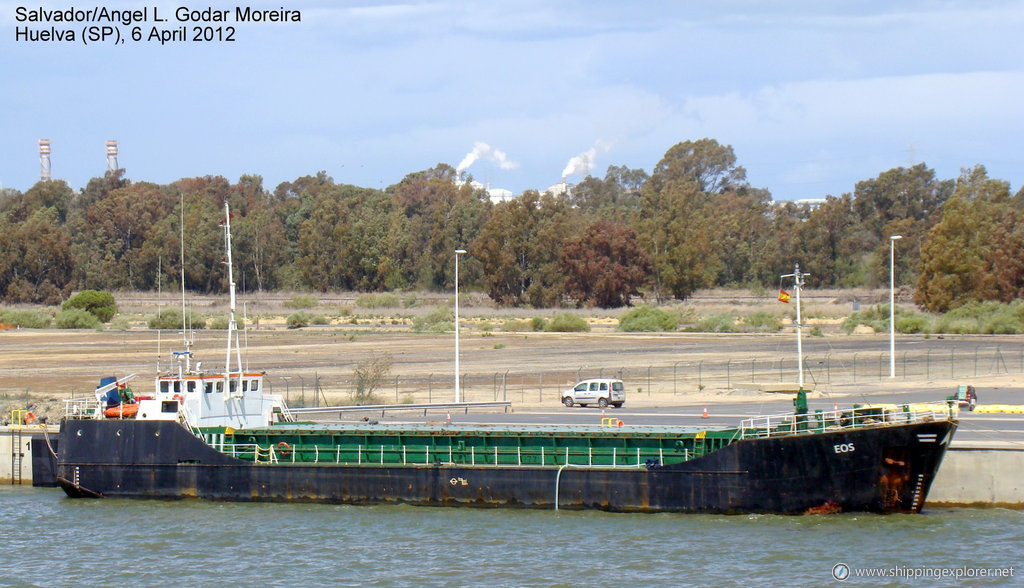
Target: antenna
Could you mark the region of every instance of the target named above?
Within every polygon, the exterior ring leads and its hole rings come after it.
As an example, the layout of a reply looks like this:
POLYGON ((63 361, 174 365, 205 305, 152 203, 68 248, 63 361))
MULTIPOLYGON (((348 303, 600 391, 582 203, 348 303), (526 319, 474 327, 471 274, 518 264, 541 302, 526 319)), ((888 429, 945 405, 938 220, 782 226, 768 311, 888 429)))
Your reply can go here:
POLYGON ((40 159, 40 164, 41 168, 40 173, 40 181, 49 181, 51 178, 51 163, 50 159, 51 149, 50 139, 39 139, 38 144, 40 159))

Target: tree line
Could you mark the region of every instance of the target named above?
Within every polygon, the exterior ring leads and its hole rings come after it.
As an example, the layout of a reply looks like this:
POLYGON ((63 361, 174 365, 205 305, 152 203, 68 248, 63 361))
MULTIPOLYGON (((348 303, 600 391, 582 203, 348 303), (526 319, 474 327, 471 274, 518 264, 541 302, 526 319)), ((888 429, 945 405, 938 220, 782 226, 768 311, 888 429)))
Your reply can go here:
POLYGON ((684 299, 700 288, 746 286, 775 287, 797 261, 819 287, 872 287, 888 284, 890 235, 902 235, 895 243, 896 282, 915 287, 915 303, 937 313, 977 300, 1012 301, 1024 293, 1024 189, 1011 194, 1009 182, 989 177, 983 165, 965 169, 957 179, 940 179, 924 164, 895 168, 858 183, 852 193, 825 197, 822 203, 773 202, 769 191, 751 186, 731 147, 710 138, 674 144, 650 172, 611 165, 603 178, 589 176, 562 194, 531 192, 497 205, 447 164, 411 174, 384 190, 337 183, 323 172, 265 189, 259 175, 243 175, 235 184, 219 176, 188 178, 164 185, 129 180, 122 169, 91 180, 78 192, 62 180, 41 181, 23 193, 9 188, 0 193, 0 296, 6 303, 60 303, 75 289, 178 290, 182 273, 188 289, 209 293, 226 290, 220 219, 225 198, 231 205, 236 282, 241 291, 387 291, 413 289, 449 292, 454 286, 454 249, 468 249, 460 266, 460 287, 486 291, 498 305, 623 307, 638 293, 662 299, 684 299))

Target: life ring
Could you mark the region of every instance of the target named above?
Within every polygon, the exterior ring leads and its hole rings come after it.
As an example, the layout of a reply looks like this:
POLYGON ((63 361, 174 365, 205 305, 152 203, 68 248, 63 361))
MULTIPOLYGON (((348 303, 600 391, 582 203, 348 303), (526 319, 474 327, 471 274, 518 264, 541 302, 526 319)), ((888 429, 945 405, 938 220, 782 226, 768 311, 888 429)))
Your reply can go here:
POLYGON ((183 397, 179 394, 175 394, 172 398, 172 400, 176 401, 180 404, 184 403, 183 402, 183 397))
POLYGON ((33 413, 29 411, 24 414, 23 419, 25 425, 29 425, 33 423, 35 421, 35 417, 33 413))
POLYGON ((291 453, 291 447, 284 441, 278 442, 278 451, 282 457, 288 457, 291 453))

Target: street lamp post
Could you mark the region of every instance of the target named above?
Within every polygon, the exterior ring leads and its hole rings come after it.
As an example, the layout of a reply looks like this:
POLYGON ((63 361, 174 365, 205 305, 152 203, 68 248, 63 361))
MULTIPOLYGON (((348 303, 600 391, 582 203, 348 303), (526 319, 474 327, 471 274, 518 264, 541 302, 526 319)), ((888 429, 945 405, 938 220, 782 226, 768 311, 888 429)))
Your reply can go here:
POLYGON ((903 237, 900 235, 892 235, 890 238, 890 374, 889 378, 895 378, 895 298, 894 294, 895 288, 894 251, 895 241, 903 237))
POLYGON ((465 249, 455 249, 455 296, 455 389, 454 402, 461 402, 460 389, 460 366, 459 331, 459 255, 467 253, 465 249))

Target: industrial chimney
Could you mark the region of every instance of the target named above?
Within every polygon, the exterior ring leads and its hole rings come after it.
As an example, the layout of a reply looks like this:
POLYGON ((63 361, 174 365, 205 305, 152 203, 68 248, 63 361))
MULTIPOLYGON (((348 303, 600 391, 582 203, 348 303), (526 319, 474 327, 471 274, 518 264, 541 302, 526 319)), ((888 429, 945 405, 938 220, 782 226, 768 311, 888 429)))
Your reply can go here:
POLYGON ((106 140, 106 149, 108 172, 115 172, 118 168, 117 156, 118 154, 118 144, 116 140, 106 140))
POLYGON ((40 181, 49 181, 51 178, 51 162, 50 160, 51 148, 49 139, 40 139, 38 142, 41 169, 40 174, 40 181))

